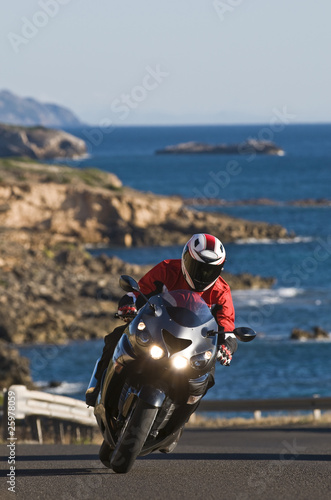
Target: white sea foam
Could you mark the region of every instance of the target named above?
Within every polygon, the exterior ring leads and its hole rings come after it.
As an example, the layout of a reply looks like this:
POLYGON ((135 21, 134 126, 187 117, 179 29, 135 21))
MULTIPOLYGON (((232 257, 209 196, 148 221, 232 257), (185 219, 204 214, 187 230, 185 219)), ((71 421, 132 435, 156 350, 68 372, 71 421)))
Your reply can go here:
POLYGON ((288 244, 307 243, 315 240, 314 239, 313 237, 309 237, 297 236, 298 237, 290 238, 278 238, 280 239, 263 238, 259 239, 255 238, 251 238, 239 239, 235 241, 235 244, 243 245, 246 244, 263 244, 267 245, 274 244, 288 244))
POLYGON ((243 290, 236 290, 232 292, 233 298, 238 304, 246 305, 253 307, 258 307, 265 304, 279 304, 284 302, 290 298, 293 298, 303 293, 304 291, 303 289, 291 287, 287 288, 274 289, 243 290))
POLYGON ((65 381, 61 382, 58 386, 54 387, 49 387, 46 382, 40 382, 36 382, 36 386, 37 385, 47 392, 54 394, 63 395, 67 395, 79 393, 85 391, 87 387, 87 384, 83 384, 82 382, 69 382, 65 381))
POLYGON ((287 288, 283 287, 276 290, 280 297, 294 297, 302 293, 303 293, 303 289, 292 287, 287 288))

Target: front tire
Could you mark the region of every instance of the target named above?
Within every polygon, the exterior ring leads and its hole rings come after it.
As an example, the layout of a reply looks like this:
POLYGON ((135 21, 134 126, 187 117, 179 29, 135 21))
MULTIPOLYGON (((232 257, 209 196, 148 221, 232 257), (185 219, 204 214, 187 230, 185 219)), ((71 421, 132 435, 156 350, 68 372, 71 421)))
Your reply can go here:
POLYGON ((100 448, 99 453, 99 458, 105 467, 110 468, 111 468, 110 459, 110 458, 113 448, 104 440, 100 448))
POLYGON ((144 444, 148 436, 158 412, 158 409, 139 399, 138 399, 137 403, 121 436, 120 436, 110 461, 113 471, 117 473, 127 473, 132 467, 135 460, 141 451, 144 444))

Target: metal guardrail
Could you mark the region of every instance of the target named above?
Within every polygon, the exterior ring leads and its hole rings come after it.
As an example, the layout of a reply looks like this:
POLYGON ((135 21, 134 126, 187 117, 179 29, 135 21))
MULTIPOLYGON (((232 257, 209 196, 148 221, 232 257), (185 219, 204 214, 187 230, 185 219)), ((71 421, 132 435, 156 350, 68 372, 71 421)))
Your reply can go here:
POLYGON ((320 397, 316 395, 310 398, 290 398, 268 399, 234 400, 203 400, 200 405, 198 410, 201 412, 253 412, 256 419, 257 418, 261 418, 261 412, 282 411, 313 411, 315 420, 320 418, 322 410, 331 410, 331 397, 320 397))
MULTIPOLYGON (((76 399, 63 396, 53 395, 45 392, 30 390, 21 385, 13 385, 8 389, 7 394, 15 393, 15 419, 20 420, 25 420, 30 422, 32 433, 41 444, 43 440, 41 422, 42 417, 52 419, 57 422, 54 426, 55 432, 59 435, 62 443, 64 433, 63 422, 70 423, 76 426, 79 435, 79 426, 84 426, 91 429, 97 426, 93 408, 88 408, 84 402, 76 399)), ((331 397, 320 397, 316 395, 311 398, 252 399, 248 400, 202 400, 197 412, 215 412, 219 413, 228 412, 253 412, 256 419, 261 418, 261 412, 282 411, 313 411, 314 419, 319 419, 323 410, 331 410, 331 397)), ((4 405, 3 420, 6 421, 7 407, 7 397, 4 397, 4 405)), ((4 435, 7 429, 4 424, 4 435)))
POLYGON ((30 415, 37 415, 66 420, 85 425, 92 426, 96 424, 93 409, 86 406, 85 402, 68 397, 50 394, 45 392, 29 390, 23 385, 13 385, 7 390, 15 393, 16 419, 23 419, 30 415))
POLYGON ((15 409, 15 419, 27 423, 31 430, 32 437, 42 444, 43 440, 42 420, 48 419, 53 422, 53 430, 56 440, 63 442, 66 427, 70 422, 71 431, 75 430, 75 437, 78 439, 81 435, 81 429, 91 429, 97 426, 96 420, 94 416, 94 409, 86 406, 85 402, 68 397, 56 395, 34 390, 28 390, 24 385, 13 385, 4 393, 3 430, 3 436, 5 440, 7 431, 5 424, 8 406, 8 395, 13 397, 15 409))

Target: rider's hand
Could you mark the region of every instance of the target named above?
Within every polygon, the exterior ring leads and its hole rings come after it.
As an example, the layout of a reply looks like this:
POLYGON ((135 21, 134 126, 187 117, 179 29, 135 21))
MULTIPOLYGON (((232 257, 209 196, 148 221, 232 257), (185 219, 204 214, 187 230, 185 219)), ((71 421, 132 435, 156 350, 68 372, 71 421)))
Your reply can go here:
POLYGON ((124 305, 118 308, 118 317, 119 317, 126 322, 129 322, 136 316, 137 312, 135 305, 124 305))
POLYGON ((230 350, 223 344, 219 346, 219 349, 217 355, 217 359, 220 363, 221 364, 225 366, 229 366, 232 359, 232 354, 230 350))

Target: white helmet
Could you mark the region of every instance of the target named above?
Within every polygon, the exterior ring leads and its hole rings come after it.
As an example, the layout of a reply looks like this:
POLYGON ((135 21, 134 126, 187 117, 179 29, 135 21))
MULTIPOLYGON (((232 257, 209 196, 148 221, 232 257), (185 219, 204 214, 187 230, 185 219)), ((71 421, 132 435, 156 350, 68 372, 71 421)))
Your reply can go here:
POLYGON ((223 268, 226 257, 224 246, 218 238, 208 234, 194 234, 184 247, 181 261, 183 274, 187 282, 191 288, 197 291, 204 291, 211 287, 217 280, 223 268))

